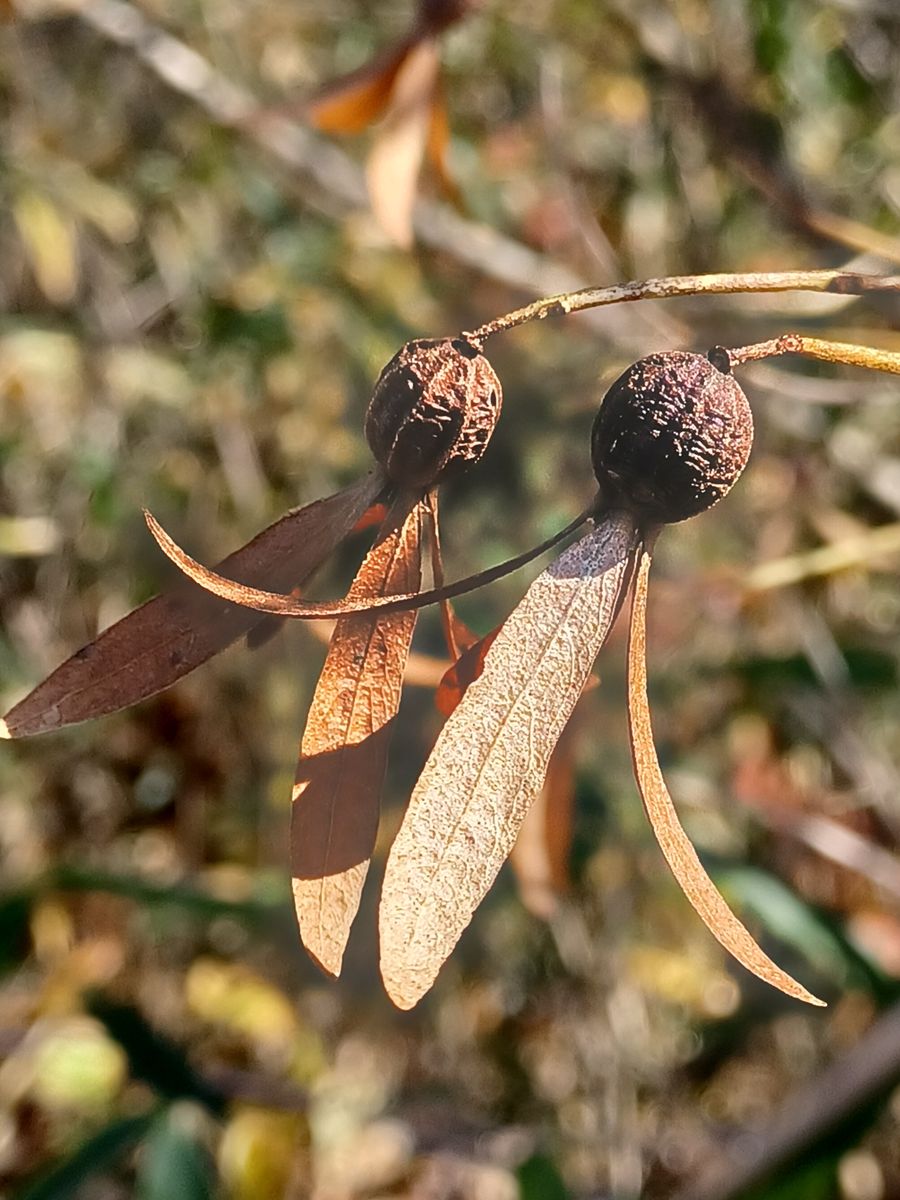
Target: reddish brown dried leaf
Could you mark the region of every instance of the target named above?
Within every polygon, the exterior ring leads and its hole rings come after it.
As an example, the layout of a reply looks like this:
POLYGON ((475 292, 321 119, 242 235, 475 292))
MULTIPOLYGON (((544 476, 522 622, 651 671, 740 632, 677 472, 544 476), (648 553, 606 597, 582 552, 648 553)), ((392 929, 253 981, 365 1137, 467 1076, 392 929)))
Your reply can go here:
POLYGON ((390 48, 377 58, 354 71, 329 83, 307 103, 306 118, 315 127, 325 133, 350 134, 359 132, 380 117, 388 106, 397 75, 416 40, 404 39, 400 44, 390 48))
POLYGON ((380 127, 366 165, 366 176, 372 209, 380 225, 397 245, 408 248, 413 242, 413 215, 418 179, 428 139, 434 93, 439 69, 439 56, 436 41, 427 37, 411 48, 397 73, 384 123, 380 127))
POLYGON ((499 626, 483 638, 469 645, 444 675, 435 694, 435 704, 442 714, 449 717, 461 701, 467 689, 482 673, 486 655, 503 626, 499 626))
MULTIPOLYGON (((337 623, 313 700, 301 746, 292 810, 291 844, 294 902, 302 940, 317 962, 330 974, 338 976, 351 924, 357 911, 377 831, 379 803, 393 721, 397 710, 416 613, 409 611, 378 617, 359 615, 343 617, 337 623)), ((419 588, 421 569, 421 506, 401 502, 387 518, 383 532, 361 567, 350 590, 350 596, 382 595, 419 588)))
MULTIPOLYGON (((269 642, 278 633, 285 619, 269 616, 249 630, 245 638, 248 649, 252 651, 258 649, 269 642)), ((370 506, 353 527, 352 533, 362 532, 377 525, 382 524, 387 514, 387 508, 385 503, 379 502, 370 506)), ((291 588, 290 595, 298 599, 302 596, 300 587, 291 588)))
POLYGON ((510 855, 510 864, 515 874, 522 904, 539 919, 548 920, 557 910, 559 898, 570 889, 569 860, 572 836, 575 793, 575 735, 579 711, 577 707, 551 755, 543 787, 526 816, 510 855))
POLYGON ((381 969, 387 992, 398 1007, 411 1008, 428 989, 508 855, 526 813, 542 785, 550 755, 588 678, 591 666, 612 625, 633 562, 636 534, 628 518, 616 515, 570 547, 539 576, 499 632, 485 660, 484 669, 444 727, 416 787, 387 864, 380 911, 381 969))
POLYGON ((388 512, 388 508, 386 504, 382 502, 371 505, 355 524, 352 532, 356 533, 365 531, 380 525, 385 521, 388 512))
POLYGON ((628 664, 629 694, 629 720, 635 773, 647 814, 662 853, 687 899, 720 944, 753 974, 786 994, 820 1007, 825 1004, 774 963, 762 950, 732 911, 707 874, 680 822, 659 765, 652 733, 647 692, 646 651, 646 606, 651 553, 644 549, 636 577, 629 635, 628 664))
MULTIPOLYGON (((165 689, 230 644, 258 622, 257 612, 226 603, 185 582, 145 603, 68 659, 0 721, 0 735, 15 737, 28 736, 121 709, 165 689)), ((376 472, 336 494, 288 513, 222 562, 221 567, 248 583, 287 587, 303 581, 317 569, 384 489, 384 480, 376 472)))

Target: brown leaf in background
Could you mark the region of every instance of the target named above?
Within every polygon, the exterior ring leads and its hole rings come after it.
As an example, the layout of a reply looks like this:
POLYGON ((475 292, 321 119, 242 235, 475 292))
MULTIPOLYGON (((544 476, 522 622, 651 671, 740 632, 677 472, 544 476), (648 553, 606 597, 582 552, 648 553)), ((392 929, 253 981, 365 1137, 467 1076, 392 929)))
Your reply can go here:
POLYGON ((732 911, 707 874, 681 824, 662 775, 653 739, 647 692, 646 652, 646 606, 651 553, 643 550, 635 582, 629 637, 628 660, 629 721, 635 774, 649 820, 661 850, 686 898, 722 946, 753 974, 785 993, 814 1005, 825 1005, 771 960, 732 911))
POLYGON ((397 73, 385 119, 378 132, 366 165, 366 177, 373 212, 384 230, 395 243, 406 248, 412 245, 413 235, 412 217, 419 175, 427 145, 440 63, 437 43, 432 39, 423 39, 410 50, 397 73))
MULTIPOLYGON (((377 832, 380 797, 393 721, 398 709, 406 661, 416 619, 416 611, 405 611, 385 616, 351 615, 338 620, 311 706, 303 738, 293 798, 291 834, 293 893, 302 942, 322 967, 332 975, 339 975, 349 930, 356 913, 377 832)), ((421 578, 421 504, 404 497, 389 514, 379 538, 361 566, 348 595, 355 598, 418 590, 421 578)))
POLYGON ((630 520, 622 515, 603 524, 569 548, 535 580, 519 605, 502 626, 484 662, 484 668, 444 727, 417 784, 387 863, 380 910, 381 968, 386 990, 398 1008, 411 1008, 428 989, 508 855, 526 813, 542 785, 552 751, 587 680, 591 666, 612 625, 628 577, 636 536, 630 520))
MULTIPOLYGON (((221 601, 182 579, 176 586, 154 598, 100 634, 98 638, 68 659, 6 715, 5 722, 0 722, 0 734, 9 737, 28 736, 115 711, 160 692, 209 659, 258 623, 259 613, 221 601)), ((318 568, 384 489, 384 480, 376 471, 332 496, 287 513, 222 562, 221 567, 245 582, 289 587, 302 582, 318 568)))
POLYGON ((461 207, 461 196, 450 171, 449 156, 451 135, 446 100, 440 77, 436 81, 432 101, 426 146, 427 159, 433 168, 439 185, 445 196, 457 207, 461 207))

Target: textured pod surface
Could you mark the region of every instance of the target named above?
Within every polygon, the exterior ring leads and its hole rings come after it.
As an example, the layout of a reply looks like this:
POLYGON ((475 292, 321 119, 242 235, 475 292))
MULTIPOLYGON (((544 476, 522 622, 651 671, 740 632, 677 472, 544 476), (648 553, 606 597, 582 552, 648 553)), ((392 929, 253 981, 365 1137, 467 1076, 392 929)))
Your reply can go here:
POLYGON ((366 416, 365 433, 372 452, 391 480, 410 487, 428 487, 450 473, 477 461, 483 454, 500 413, 502 394, 500 383, 489 361, 472 345, 461 338, 434 340, 417 340, 407 343, 383 369, 374 390, 366 416))
POLYGON ((731 375, 722 371, 701 354, 675 351, 646 357, 633 364, 611 385, 593 425, 591 451, 594 472, 610 504, 625 506, 645 523, 662 524, 681 521, 708 509, 726 494, 745 468, 752 446, 753 432, 752 414, 745 394, 731 375))

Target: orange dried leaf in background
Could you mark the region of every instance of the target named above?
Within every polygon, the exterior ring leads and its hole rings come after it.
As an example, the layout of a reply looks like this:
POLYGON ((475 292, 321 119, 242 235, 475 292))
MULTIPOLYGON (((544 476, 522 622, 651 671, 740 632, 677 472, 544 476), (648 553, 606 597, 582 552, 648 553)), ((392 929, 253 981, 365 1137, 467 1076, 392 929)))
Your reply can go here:
MULTIPOLYGON (((291 835, 293 889, 297 918, 304 945, 326 971, 338 976, 351 924, 357 911, 377 831, 380 797, 393 721, 398 708, 408 652, 416 620, 416 611, 404 611, 380 617, 353 615, 338 619, 312 703, 303 737, 293 797, 291 835)), ((398 501, 378 539, 361 566, 348 595, 356 598, 418 590, 421 579, 421 505, 407 500, 398 501)))
POLYGON ((415 38, 407 38, 375 59, 352 72, 327 84, 306 105, 306 119, 316 128, 325 133, 351 134, 359 132, 383 115, 388 105, 398 73, 415 42, 415 38))
POLYGON ((571 883, 569 868, 575 796, 575 748, 578 714, 578 707, 551 755, 544 784, 537 798, 526 816, 510 855, 510 864, 515 874, 522 903, 534 915, 543 920, 549 919, 557 909, 559 897, 569 890, 571 883))
POLYGON ((582 691, 595 658, 612 625, 629 575, 637 535, 629 519, 620 515, 607 521, 569 548, 539 576, 498 633, 484 662, 484 669, 446 723, 417 784, 387 862, 380 910, 381 970, 387 992, 398 1007, 409 1009, 426 993, 509 853, 526 813, 542 785, 550 756, 582 691))
POLYGON ((439 78, 436 83, 432 101, 426 146, 427 158, 434 170, 441 189, 446 197, 458 207, 461 203, 461 197, 451 174, 449 162, 450 140, 450 130, 449 119, 443 87, 439 78))
MULTIPOLYGON (((503 626, 499 626, 483 638, 471 643, 452 666, 446 672, 440 682, 435 697, 435 704, 442 714, 449 717, 460 702, 470 684, 481 675, 487 653, 503 626)), ((457 634, 457 640, 463 642, 461 638, 457 634)))
POLYGON ((378 132, 366 165, 366 178, 373 211, 382 228, 396 244, 408 248, 413 242, 413 214, 419 174, 428 140, 432 109, 439 68, 439 55, 436 41, 425 38, 410 50, 397 73, 385 119, 378 132))
POLYGON ((646 606, 651 553, 643 550, 636 578, 629 634, 628 663, 628 694, 629 722, 635 774, 649 820, 663 855, 687 899, 720 944, 753 974, 786 994, 815 1005, 825 1004, 770 960, 732 911, 709 877, 680 822, 663 777, 656 753, 651 726, 647 690, 646 651, 646 606))
MULTIPOLYGON (((68 659, 7 714, 3 729, 11 737, 28 736, 112 712, 158 693, 212 657, 258 624, 261 615, 247 608, 223 602, 180 578, 176 586, 152 599, 100 634, 98 638, 68 659)), ((219 564, 229 575, 248 583, 289 588, 308 579, 350 531, 384 489, 384 479, 376 471, 334 495, 289 512, 219 564)))

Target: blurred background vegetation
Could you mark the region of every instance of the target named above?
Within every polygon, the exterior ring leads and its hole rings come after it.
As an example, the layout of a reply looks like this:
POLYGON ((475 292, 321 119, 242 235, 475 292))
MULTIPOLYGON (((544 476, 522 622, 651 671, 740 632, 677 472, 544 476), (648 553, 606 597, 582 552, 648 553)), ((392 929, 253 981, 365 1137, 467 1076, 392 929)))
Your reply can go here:
MULTIPOLYGON (((547 804, 558 831, 574 799, 573 838, 546 872, 539 829, 515 874, 506 869, 428 998, 410 1015, 394 1011, 378 984, 375 916, 379 863, 440 720, 426 690, 409 680, 386 791, 381 849, 339 982, 325 981, 297 945, 289 903, 285 837, 297 740, 325 646, 297 625, 257 651, 238 645, 163 696, 130 711, 0 752, 0 1188, 9 1197, 466 1200, 781 1197, 875 1200, 900 1196, 900 590, 900 403, 891 379, 784 361, 744 372, 759 428, 751 469, 724 504, 663 538, 651 593, 651 681, 660 753, 685 821, 717 880, 773 955, 831 1003, 810 1011, 757 983, 726 960, 676 890, 644 821, 631 773, 624 714, 622 631, 607 646, 547 804)), ((555 288, 670 273, 845 265, 885 272, 900 264, 900 14, 892 0, 536 0, 474 8, 439 38, 454 196, 424 167, 412 249, 393 244, 367 206, 363 168, 377 131, 329 139, 303 123, 306 98, 404 36, 414 14, 402 0, 138 0, 7 0, 0 35, 0 247, 0 702, 4 711, 64 657, 171 578, 139 515, 143 504, 207 562, 235 547, 287 507, 333 491, 368 467, 361 422, 376 373, 406 338, 463 329, 555 288)), ((568 520, 592 493, 586 439, 602 387, 643 352, 749 342, 793 328, 900 349, 897 302, 829 297, 734 298, 649 304, 520 330, 491 347, 505 390, 505 415, 483 464, 443 495, 448 571, 465 575, 530 545, 568 520)), ((460 602, 460 614, 480 633, 492 628, 523 594, 527 571, 460 602)), ((438 619, 425 613, 416 638, 418 680, 433 683, 442 670, 438 619)), ((360 553, 354 544, 320 575, 319 595, 338 595, 360 553)))

